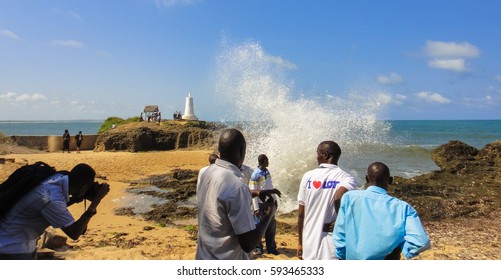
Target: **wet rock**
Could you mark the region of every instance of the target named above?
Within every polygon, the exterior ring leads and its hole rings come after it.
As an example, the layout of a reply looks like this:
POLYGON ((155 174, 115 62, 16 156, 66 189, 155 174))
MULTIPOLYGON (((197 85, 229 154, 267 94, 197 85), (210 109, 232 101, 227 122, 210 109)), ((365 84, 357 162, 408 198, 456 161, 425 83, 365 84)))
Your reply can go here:
POLYGON ((478 153, 477 149, 464 143, 460 141, 449 141, 448 143, 439 147, 432 152, 432 159, 442 170, 446 170, 451 172, 455 172, 463 168, 476 158, 475 157, 478 153))
POLYGON ((493 212, 501 207, 501 166, 500 162, 501 148, 501 141, 490 143, 480 150, 458 141, 452 141, 439 147, 432 152, 432 158, 441 170, 408 179, 396 177, 394 183, 389 189, 390 194, 410 203, 418 212, 422 220, 440 220, 449 218, 472 217, 481 217, 493 212))
POLYGON ((478 157, 477 155, 478 160, 482 161, 487 165, 501 167, 501 141, 497 141, 492 143, 488 144, 482 149, 478 152, 478 157))

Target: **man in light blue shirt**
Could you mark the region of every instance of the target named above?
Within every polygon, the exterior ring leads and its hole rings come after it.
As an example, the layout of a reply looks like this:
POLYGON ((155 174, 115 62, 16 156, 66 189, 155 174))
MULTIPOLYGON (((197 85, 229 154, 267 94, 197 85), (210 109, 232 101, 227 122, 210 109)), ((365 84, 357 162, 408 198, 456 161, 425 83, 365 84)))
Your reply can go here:
POLYGON ((393 179, 387 166, 379 161, 369 165, 366 179, 369 187, 365 190, 357 190, 348 192, 343 196, 334 229, 333 239, 335 247, 335 254, 339 259, 360 260, 367 260, 400 259, 400 252, 407 259, 413 258, 430 247, 430 240, 422 225, 417 213, 411 205, 387 194, 387 188, 393 179))

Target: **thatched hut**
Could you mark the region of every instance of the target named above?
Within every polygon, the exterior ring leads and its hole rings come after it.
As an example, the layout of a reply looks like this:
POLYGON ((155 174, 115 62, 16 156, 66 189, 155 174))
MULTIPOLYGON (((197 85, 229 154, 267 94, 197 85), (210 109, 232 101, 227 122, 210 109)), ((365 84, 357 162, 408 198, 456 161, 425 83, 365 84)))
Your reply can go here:
POLYGON ((145 106, 143 111, 145 115, 145 119, 149 122, 152 121, 157 121, 157 120, 160 115, 159 107, 156 105, 149 105, 145 106))

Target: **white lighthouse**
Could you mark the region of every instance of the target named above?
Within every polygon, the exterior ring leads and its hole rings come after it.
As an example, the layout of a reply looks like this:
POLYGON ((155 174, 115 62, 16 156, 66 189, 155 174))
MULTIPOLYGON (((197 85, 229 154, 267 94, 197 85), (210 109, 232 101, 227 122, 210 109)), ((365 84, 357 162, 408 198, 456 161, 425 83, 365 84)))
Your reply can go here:
POLYGON ((199 119, 195 116, 194 111, 193 98, 192 98, 190 93, 189 93, 187 98, 186 96, 185 109, 184 114, 182 117, 182 119, 187 120, 197 120, 199 119))

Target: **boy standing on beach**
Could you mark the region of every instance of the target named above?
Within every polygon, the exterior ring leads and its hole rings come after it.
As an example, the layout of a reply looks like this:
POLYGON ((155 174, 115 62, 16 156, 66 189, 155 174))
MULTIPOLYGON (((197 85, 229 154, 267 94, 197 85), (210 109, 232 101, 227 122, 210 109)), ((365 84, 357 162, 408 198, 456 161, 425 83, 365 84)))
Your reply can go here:
MULTIPOLYGON (((269 166, 269 162, 268 157, 264 154, 258 155, 258 165, 253 172, 249 183, 249 187, 251 191, 269 190, 273 189, 271 175, 267 167, 269 166)), ((278 255, 279 253, 277 250, 275 239, 276 231, 276 222, 275 218, 273 218, 267 228, 265 234, 265 239, 267 252, 271 254, 278 255)), ((258 220, 264 213, 264 204, 258 197, 252 198, 254 213, 258 220)), ((254 251, 255 255, 263 255, 263 245, 261 239, 257 244, 256 248, 254 251)))

